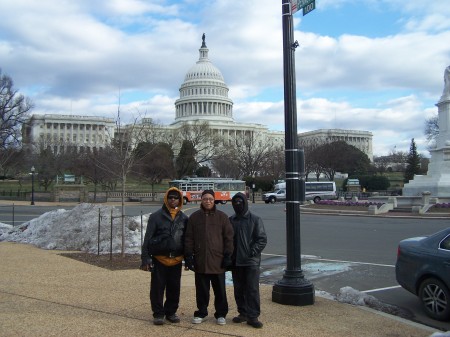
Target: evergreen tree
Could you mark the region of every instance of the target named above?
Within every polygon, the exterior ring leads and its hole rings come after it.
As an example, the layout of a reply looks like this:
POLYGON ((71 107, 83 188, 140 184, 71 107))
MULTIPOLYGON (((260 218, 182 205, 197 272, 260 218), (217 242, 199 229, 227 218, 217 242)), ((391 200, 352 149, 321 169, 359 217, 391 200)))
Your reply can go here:
POLYGON ((407 166, 405 170, 405 176, 404 174, 405 182, 407 182, 413 179, 415 174, 418 174, 420 171, 420 164, 421 160, 420 156, 417 152, 417 148, 414 139, 414 137, 411 141, 410 150, 407 159, 407 166))
POLYGON ((196 160, 196 155, 197 153, 191 141, 184 140, 181 148, 177 158, 176 159, 176 167, 178 178, 182 178, 184 176, 192 176, 198 167, 198 164, 196 160))

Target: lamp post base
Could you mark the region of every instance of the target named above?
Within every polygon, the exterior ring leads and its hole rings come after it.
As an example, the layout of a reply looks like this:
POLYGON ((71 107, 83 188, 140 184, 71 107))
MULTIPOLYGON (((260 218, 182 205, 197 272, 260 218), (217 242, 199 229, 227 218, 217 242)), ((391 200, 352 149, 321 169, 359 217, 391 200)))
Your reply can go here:
POLYGON ((272 301, 276 303, 287 305, 298 306, 313 305, 315 301, 315 294, 314 285, 306 279, 302 278, 294 279, 283 279, 279 281, 273 286, 272 295, 272 301))

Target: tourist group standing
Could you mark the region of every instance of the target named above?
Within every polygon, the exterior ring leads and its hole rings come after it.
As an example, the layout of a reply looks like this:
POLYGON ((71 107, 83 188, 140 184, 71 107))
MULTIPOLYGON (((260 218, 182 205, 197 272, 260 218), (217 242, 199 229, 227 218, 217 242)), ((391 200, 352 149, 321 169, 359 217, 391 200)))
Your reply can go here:
POLYGON ((225 325, 229 308, 226 294, 225 271, 231 270, 233 278, 234 296, 239 314, 231 320, 235 323, 246 323, 255 328, 262 328, 263 324, 258 319, 260 312, 259 273, 262 251, 266 246, 267 238, 261 218, 250 212, 246 196, 240 192, 232 198, 232 205, 235 213, 230 217, 216 208, 214 190, 204 190, 201 195, 200 208, 188 217, 181 211, 183 200, 182 192, 175 188, 169 188, 164 197, 164 203, 161 209, 150 215, 142 249, 142 270, 151 271, 150 292, 150 299, 154 325, 164 325, 164 319, 172 323, 179 323, 180 319, 176 312, 179 306, 182 263, 183 259, 187 268, 195 273, 196 307, 191 323, 200 324, 207 318, 210 299, 210 289, 213 288, 214 300, 214 317, 217 325, 225 325))

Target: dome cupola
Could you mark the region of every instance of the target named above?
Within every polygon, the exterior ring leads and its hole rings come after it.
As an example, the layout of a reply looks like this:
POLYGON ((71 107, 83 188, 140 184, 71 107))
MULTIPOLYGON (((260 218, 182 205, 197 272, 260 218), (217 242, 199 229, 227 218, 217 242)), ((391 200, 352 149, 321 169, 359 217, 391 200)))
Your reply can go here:
POLYGON ((229 90, 219 69, 212 64, 208 57, 209 50, 206 45, 205 40, 205 34, 202 35, 202 44, 199 50, 199 60, 189 70, 185 76, 184 81, 179 90, 180 94, 180 98, 175 101, 176 113, 175 123, 186 121, 202 119, 229 121, 233 121, 232 110, 233 101, 227 97, 229 90))

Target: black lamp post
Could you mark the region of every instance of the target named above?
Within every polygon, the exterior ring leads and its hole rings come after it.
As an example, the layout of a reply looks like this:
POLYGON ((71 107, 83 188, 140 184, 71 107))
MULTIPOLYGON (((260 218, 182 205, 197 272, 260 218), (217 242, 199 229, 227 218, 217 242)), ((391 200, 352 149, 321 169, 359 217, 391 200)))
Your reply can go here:
POLYGON ((255 187, 256 187, 255 183, 252 183, 252 203, 255 203, 255 187))
POLYGON ((295 71, 295 60, 294 53, 298 43, 293 41, 293 23, 290 0, 282 0, 283 48, 284 92, 285 127, 286 207, 286 227, 287 265, 282 279, 276 282, 273 287, 272 296, 272 301, 282 304, 300 306, 313 304, 315 299, 314 294, 314 285, 304 277, 301 267, 301 253, 300 244, 301 240, 300 229, 300 214, 302 169, 301 167, 302 155, 298 147, 297 124, 296 90, 295 71))
POLYGON ((35 205, 34 198, 34 180, 35 168, 33 165, 31 168, 32 187, 31 194, 31 205, 35 205))

